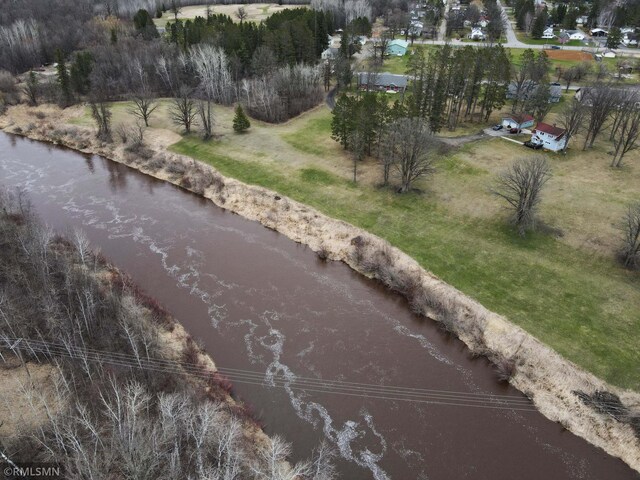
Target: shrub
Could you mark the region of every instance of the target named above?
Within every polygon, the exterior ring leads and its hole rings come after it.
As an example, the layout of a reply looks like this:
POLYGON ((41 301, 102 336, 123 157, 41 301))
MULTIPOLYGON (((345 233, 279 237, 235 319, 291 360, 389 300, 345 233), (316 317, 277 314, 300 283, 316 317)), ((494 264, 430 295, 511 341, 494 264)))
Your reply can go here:
POLYGON ((326 261, 329 257, 329 252, 325 245, 321 245, 316 253, 318 257, 321 261, 326 261))
POLYGON ((179 160, 173 159, 171 160, 170 160, 166 167, 166 169, 169 173, 179 175, 183 175, 186 171, 186 169, 185 165, 179 160))
POLYGON ((516 371, 516 364, 514 358, 509 358, 503 357, 497 361, 494 368, 497 376, 498 380, 502 382, 508 382, 512 378, 516 371))

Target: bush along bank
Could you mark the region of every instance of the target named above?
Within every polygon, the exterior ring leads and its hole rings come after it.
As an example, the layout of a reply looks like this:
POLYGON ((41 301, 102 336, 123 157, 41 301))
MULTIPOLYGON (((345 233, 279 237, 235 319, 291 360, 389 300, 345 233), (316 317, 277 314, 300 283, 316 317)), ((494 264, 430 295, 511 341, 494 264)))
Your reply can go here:
POLYGON ((528 396, 543 415, 620 459, 640 472, 640 443, 637 430, 637 413, 640 409, 640 394, 612 386, 570 362, 528 333, 480 304, 424 269, 414 260, 382 239, 352 225, 330 218, 311 208, 263 188, 246 184, 223 176, 213 168, 190 158, 145 148, 142 155, 127 149, 125 145, 106 144, 95 140, 92 130, 75 127, 54 128, 49 118, 25 121, 13 116, 10 109, 1 126, 8 132, 16 132, 34 139, 57 143, 87 153, 98 154, 179 186, 209 199, 218 205, 280 232, 293 240, 307 245, 323 258, 342 261, 358 272, 377 280, 406 297, 413 311, 437 321, 447 330, 459 337, 475 355, 485 355, 495 366, 498 375, 528 396), (587 397, 598 398, 599 392, 606 392, 617 397, 626 410, 624 415, 612 416, 597 407, 597 403, 585 401, 587 397))

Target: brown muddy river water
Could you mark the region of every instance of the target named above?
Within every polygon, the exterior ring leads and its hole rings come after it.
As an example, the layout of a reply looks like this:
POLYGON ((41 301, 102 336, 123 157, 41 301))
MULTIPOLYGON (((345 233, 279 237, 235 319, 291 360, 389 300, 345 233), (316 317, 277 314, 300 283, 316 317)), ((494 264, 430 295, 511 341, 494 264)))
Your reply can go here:
POLYGON ((557 479, 636 479, 640 477, 624 464, 542 417, 515 389, 497 383, 491 366, 483 359, 472 359, 462 343, 442 333, 433 322, 413 316, 402 299, 355 273, 342 263, 320 261, 312 251, 257 223, 246 220, 182 190, 105 159, 83 155, 0 133, 0 185, 25 188, 42 219, 62 233, 81 227, 96 248, 166 306, 194 337, 201 340, 218 365, 230 374, 237 395, 251 404, 269 434, 279 434, 294 444, 294 459, 304 458, 324 438, 339 450, 338 468, 342 479, 447 480, 451 479, 522 480, 557 479))

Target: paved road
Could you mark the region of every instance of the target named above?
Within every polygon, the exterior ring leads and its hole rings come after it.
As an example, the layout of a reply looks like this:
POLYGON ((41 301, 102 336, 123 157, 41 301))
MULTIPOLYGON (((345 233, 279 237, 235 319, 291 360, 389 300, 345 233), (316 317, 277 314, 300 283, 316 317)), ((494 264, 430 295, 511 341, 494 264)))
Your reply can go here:
POLYGON ((445 39, 446 37, 447 18, 449 13, 450 8, 450 4, 449 0, 447 0, 445 4, 444 12, 442 22, 441 22, 438 34, 438 39, 445 39))
MULTIPOLYGON (((505 8, 501 1, 498 0, 498 4, 502 10, 502 14, 505 23, 507 42, 502 45, 507 48, 528 48, 536 50, 541 50, 549 47, 544 45, 527 44, 520 41, 517 37, 514 30, 513 25, 510 21, 505 8)), ((448 43, 453 46, 466 46, 470 43, 453 40, 416 40, 415 43, 429 45, 443 45, 448 43)), ((619 48, 615 51, 620 55, 635 57, 640 57, 640 49, 619 48)), ((588 47, 585 46, 562 46, 562 50, 571 50, 580 51, 588 47)), ((474 42, 473 45, 482 46, 489 46, 492 44, 480 42, 474 42)), ((447 2, 447 10, 450 5, 447 2)))

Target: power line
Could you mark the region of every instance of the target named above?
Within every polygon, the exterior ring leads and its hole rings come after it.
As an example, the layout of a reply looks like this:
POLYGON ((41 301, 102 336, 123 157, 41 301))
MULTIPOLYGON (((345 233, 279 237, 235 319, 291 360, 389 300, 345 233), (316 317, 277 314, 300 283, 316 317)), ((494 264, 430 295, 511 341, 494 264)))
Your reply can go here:
MULTIPOLYGON (((391 386, 317 379, 306 377, 285 378, 278 376, 266 378, 264 372, 227 368, 218 368, 217 372, 229 378, 233 383, 286 388, 322 394, 336 394, 355 397, 379 399, 383 400, 482 408, 525 411, 537 411, 528 399, 504 395, 425 389, 409 387, 391 386)), ((25 350, 29 350, 37 356, 38 353, 50 356, 58 356, 72 359, 102 363, 129 368, 135 368, 164 373, 184 373, 203 378, 211 378, 211 373, 203 371, 202 366, 164 359, 139 357, 131 354, 104 351, 30 339, 2 338, 7 343, 21 340, 18 345, 7 345, 25 350)))

